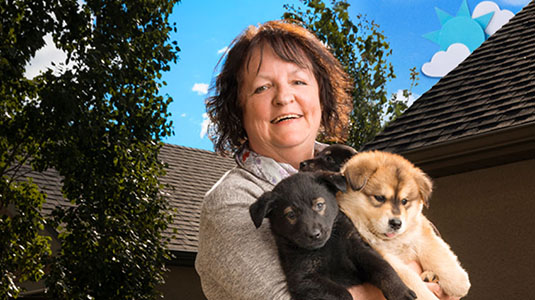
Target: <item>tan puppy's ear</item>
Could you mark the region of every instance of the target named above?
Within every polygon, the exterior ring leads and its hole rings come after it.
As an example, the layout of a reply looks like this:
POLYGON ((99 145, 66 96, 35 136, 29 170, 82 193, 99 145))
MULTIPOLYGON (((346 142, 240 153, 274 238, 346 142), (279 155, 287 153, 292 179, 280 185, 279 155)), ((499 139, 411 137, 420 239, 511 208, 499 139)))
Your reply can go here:
POLYGON ((348 183, 352 190, 356 191, 360 191, 366 184, 368 178, 366 176, 363 172, 359 172, 353 168, 351 169, 347 169, 345 170, 344 175, 348 183))
POLYGON ((351 189, 355 191, 359 191, 364 188, 368 180, 376 170, 376 167, 373 161, 368 160, 364 159, 359 159, 358 155, 349 160, 344 167, 343 173, 346 178, 347 182, 351 189))
POLYGON ((415 177, 415 179, 419 189, 420 195, 422 197, 425 207, 429 207, 429 201, 432 191, 433 186, 432 181, 423 171, 419 170, 415 177))

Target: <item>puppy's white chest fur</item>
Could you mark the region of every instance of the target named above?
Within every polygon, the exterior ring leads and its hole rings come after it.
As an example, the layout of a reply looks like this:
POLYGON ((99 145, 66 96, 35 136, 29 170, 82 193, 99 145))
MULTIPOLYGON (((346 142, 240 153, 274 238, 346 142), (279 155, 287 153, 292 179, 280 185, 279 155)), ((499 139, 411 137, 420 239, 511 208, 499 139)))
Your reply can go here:
POLYGON ((369 231, 367 227, 363 226, 357 226, 359 232, 364 232, 363 236, 370 244, 373 247, 377 250, 384 253, 389 253, 398 257, 407 263, 411 261, 419 261, 418 256, 417 244, 414 238, 415 235, 413 231, 409 231, 402 234, 391 239, 383 239, 379 238, 374 234, 369 231))
POLYGON ((420 226, 416 226, 393 238, 380 238, 369 229, 373 227, 366 223, 365 218, 357 217, 352 214, 348 214, 350 218, 365 241, 367 242, 375 249, 383 255, 389 254, 391 255, 395 255, 406 263, 413 261, 419 261, 419 247, 418 238, 421 234, 420 226))

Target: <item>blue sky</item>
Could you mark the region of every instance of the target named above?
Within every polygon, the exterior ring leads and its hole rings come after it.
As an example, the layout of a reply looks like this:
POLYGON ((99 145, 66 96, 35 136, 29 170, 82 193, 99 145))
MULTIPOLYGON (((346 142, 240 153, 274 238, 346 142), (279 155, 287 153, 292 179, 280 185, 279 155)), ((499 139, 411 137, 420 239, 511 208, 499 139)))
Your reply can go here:
MULTIPOLYGON (((409 70, 414 67, 432 77, 421 74, 418 86, 413 89, 413 101, 428 90, 445 74, 470 54, 470 49, 479 44, 489 35, 525 6, 531 0, 495 0, 491 1, 471 0, 348 0, 350 4, 349 14, 355 21, 357 14, 362 14, 379 25, 394 53, 389 57, 397 77, 387 84, 388 94, 396 94, 410 85, 409 70), (484 16, 492 11, 491 18, 484 16)), ((269 20, 280 19, 285 11, 283 4, 303 5, 299 0, 182 0, 175 8, 169 22, 177 24, 177 32, 172 34, 171 39, 177 41, 181 49, 177 63, 171 66, 171 71, 164 73, 162 79, 168 83, 159 92, 170 96, 174 99, 169 108, 175 134, 164 142, 200 149, 213 150, 212 144, 203 130, 207 123, 204 105, 208 90, 213 80, 215 68, 226 47, 249 25, 257 25, 269 20)), ((50 34, 45 37, 46 44, 27 65, 25 76, 31 79, 41 71, 52 67, 52 62, 65 62, 66 54, 54 47, 50 34)), ((330 4, 330 0, 323 1, 330 4)))
MULTIPOLYGON (((209 150, 213 150, 213 145, 201 129, 206 122, 204 101, 207 96, 206 89, 213 81, 215 67, 222 55, 221 51, 239 34, 249 25, 255 25, 273 19, 280 19, 284 11, 283 4, 302 5, 298 0, 272 0, 266 1, 242 0, 211 1, 207 0, 182 0, 174 10, 171 21, 177 23, 178 31, 171 38, 177 40, 182 50, 179 54, 179 60, 163 78, 169 84, 160 92, 170 95, 174 100, 170 107, 175 135, 165 140, 168 143, 209 150)), ((430 62, 433 55, 442 48, 437 44, 423 37, 423 35, 441 29, 441 23, 434 8, 438 8, 452 16, 456 15, 463 1, 466 1, 471 14, 482 1, 470 0, 362 0, 358 1, 350 0, 350 16, 354 19, 359 12, 379 24, 393 50, 390 60, 393 64, 397 77, 387 85, 390 95, 409 86, 409 69, 416 66, 419 72, 426 62, 430 62)), ((530 0, 493 0, 501 10, 508 10, 514 14, 527 4, 530 0)), ((413 91, 417 98, 440 79, 426 76, 421 73, 419 84, 413 91)))

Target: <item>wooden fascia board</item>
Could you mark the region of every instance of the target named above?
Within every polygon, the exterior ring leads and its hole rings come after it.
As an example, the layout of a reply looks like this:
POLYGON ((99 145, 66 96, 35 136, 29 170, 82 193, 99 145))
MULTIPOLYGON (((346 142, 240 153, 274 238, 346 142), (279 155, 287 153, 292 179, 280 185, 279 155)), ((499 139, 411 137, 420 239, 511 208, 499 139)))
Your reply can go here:
POLYGON ((421 168, 432 177, 436 178, 478 169, 486 168, 528 159, 535 159, 535 123, 531 123, 526 125, 499 130, 470 137, 399 153, 421 168))
POLYGON ((172 256, 171 259, 165 264, 176 266, 194 267, 195 260, 197 255, 197 252, 193 252, 176 250, 172 250, 170 251, 172 256))

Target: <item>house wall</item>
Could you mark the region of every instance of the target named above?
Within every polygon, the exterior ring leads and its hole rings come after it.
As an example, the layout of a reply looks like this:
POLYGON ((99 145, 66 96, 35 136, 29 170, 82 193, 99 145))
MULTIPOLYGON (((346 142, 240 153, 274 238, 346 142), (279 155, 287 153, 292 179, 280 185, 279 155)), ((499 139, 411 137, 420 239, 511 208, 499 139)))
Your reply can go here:
POLYGON ((470 275, 472 287, 466 299, 532 299, 534 294, 535 278, 533 274, 535 269, 535 190, 535 159, 434 179, 435 189, 431 199, 430 208, 424 212, 438 228, 442 236, 450 245, 470 275))
POLYGON ((164 299, 173 300, 206 300, 201 289, 200 279, 195 270, 194 267, 172 266, 168 266, 169 271, 166 273, 164 286, 159 289, 164 294, 164 299))

